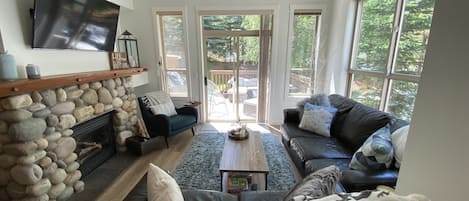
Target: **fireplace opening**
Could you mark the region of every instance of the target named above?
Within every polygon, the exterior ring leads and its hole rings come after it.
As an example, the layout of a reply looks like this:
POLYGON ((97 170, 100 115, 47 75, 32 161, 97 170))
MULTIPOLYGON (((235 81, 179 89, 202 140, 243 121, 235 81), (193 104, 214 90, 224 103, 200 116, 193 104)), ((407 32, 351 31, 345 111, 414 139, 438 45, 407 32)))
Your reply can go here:
POLYGON ((116 152, 116 147, 114 134, 114 130, 112 124, 112 112, 109 112, 91 119, 73 127, 74 134, 71 136, 75 138, 77 143, 77 147, 75 152, 78 156, 77 161, 79 162, 82 175, 85 176, 92 172, 92 171, 114 155, 116 152))

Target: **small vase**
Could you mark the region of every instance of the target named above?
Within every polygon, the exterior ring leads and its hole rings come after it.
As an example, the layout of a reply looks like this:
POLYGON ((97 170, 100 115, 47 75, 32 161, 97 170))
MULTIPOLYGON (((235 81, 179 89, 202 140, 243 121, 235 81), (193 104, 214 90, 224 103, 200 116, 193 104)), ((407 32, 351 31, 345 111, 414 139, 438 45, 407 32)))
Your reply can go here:
POLYGON ((13 56, 9 54, 5 53, 0 53, 0 80, 5 81, 13 81, 18 79, 17 69, 15 60, 13 56))

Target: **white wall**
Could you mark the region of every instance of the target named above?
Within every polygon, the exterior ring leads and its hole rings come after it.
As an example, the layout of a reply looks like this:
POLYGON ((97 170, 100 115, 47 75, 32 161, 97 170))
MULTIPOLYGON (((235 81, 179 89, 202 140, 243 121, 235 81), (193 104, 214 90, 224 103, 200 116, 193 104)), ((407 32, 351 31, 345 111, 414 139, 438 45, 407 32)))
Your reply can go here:
MULTIPOLYGON (((1 30, 6 50, 15 57, 20 77, 26 78, 24 70, 25 65, 31 63, 40 65, 41 75, 52 75, 70 73, 103 70, 109 70, 110 66, 107 52, 84 51, 68 50, 31 49, 32 31, 32 21, 29 14, 29 9, 34 7, 34 0, 2 0, 0 10, 0 30, 1 30)), ((117 0, 125 6, 133 5, 133 0, 117 0)))
MULTIPOLYGON (((350 45, 350 37, 346 36, 352 32, 346 30, 350 28, 346 23, 352 23, 354 9, 349 10, 354 4, 352 0, 261 0, 254 1, 250 0, 240 0, 236 1, 226 0, 139 0, 134 2, 134 10, 129 10, 122 12, 122 29, 127 29, 138 37, 142 65, 149 68, 149 84, 136 89, 138 95, 149 91, 161 89, 161 70, 157 63, 159 52, 156 42, 154 22, 152 9, 177 8, 185 8, 187 21, 189 65, 191 78, 191 89, 192 99, 201 100, 202 94, 202 72, 199 33, 197 11, 210 9, 235 10, 255 10, 266 9, 275 10, 274 16, 273 49, 269 94, 268 121, 275 124, 281 123, 283 117, 282 108, 294 106, 297 99, 293 101, 285 97, 285 87, 287 82, 285 78, 286 72, 287 42, 288 34, 286 30, 288 26, 290 5, 325 6, 328 10, 324 13, 323 32, 322 61, 335 73, 334 80, 338 81, 334 84, 336 93, 343 93, 345 89, 345 74, 348 63, 348 53, 350 45)), ((330 84, 328 84, 322 92, 329 92, 330 84)))
POLYGON ((398 192, 402 194, 415 193, 421 193, 426 195, 434 201, 468 201, 467 189, 469 178, 469 131, 467 125, 469 95, 468 91, 469 83, 468 75, 469 71, 469 42, 468 38, 469 28, 467 20, 467 8, 469 8, 469 1, 450 1, 438 0, 436 3, 432 26, 418 94, 416 100, 414 114, 401 169, 397 185, 398 192))
POLYGON ((116 4, 122 6, 120 7, 124 7, 128 9, 134 9, 134 5, 133 7, 134 3, 133 4, 134 0, 105 0, 111 2, 112 2, 116 4))

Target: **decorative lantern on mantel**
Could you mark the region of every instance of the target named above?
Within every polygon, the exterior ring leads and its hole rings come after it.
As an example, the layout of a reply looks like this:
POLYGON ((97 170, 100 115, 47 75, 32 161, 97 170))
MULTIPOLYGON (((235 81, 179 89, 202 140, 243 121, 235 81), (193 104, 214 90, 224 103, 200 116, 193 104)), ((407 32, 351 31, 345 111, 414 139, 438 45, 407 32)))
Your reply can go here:
POLYGON ((126 31, 122 33, 120 37, 118 39, 118 48, 119 52, 125 52, 127 55, 127 60, 129 64, 130 67, 140 67, 137 40, 131 33, 126 30, 126 31))

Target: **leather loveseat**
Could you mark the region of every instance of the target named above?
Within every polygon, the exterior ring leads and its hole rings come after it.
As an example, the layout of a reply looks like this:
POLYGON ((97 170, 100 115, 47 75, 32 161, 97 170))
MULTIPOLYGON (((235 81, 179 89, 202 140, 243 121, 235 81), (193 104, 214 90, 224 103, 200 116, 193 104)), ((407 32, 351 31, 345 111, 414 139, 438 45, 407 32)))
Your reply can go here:
POLYGON ((319 169, 332 165, 337 165, 342 172, 341 183, 347 192, 359 191, 369 189, 374 189, 379 185, 395 186, 398 175, 398 169, 394 168, 394 164, 388 169, 376 171, 368 171, 354 170, 349 168, 349 164, 354 153, 373 132, 389 123, 392 132, 403 126, 409 124, 405 120, 398 119, 390 114, 368 107, 353 100, 339 95, 329 95, 330 105, 338 109, 331 125, 331 137, 325 137, 303 130, 298 127, 301 119, 300 113, 298 109, 284 109, 284 124, 281 126, 283 143, 300 173, 305 176, 319 169))

